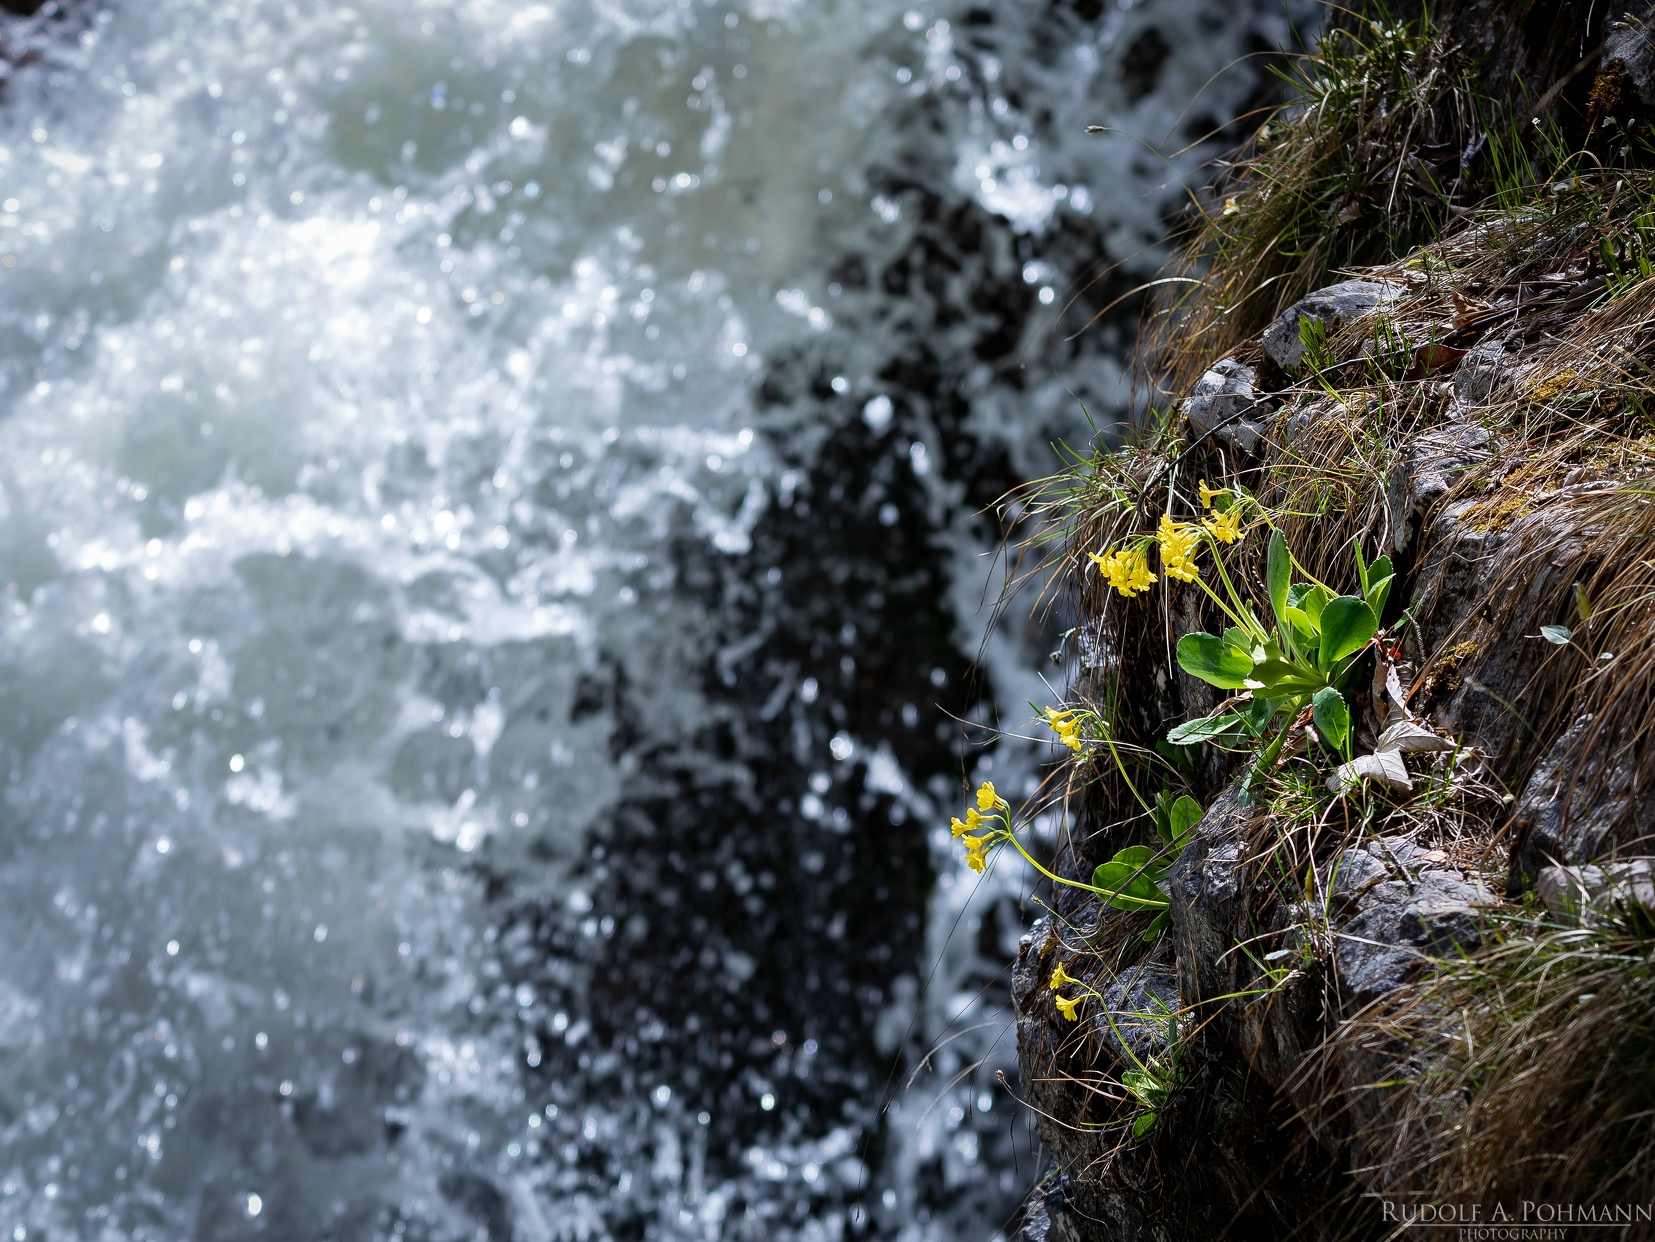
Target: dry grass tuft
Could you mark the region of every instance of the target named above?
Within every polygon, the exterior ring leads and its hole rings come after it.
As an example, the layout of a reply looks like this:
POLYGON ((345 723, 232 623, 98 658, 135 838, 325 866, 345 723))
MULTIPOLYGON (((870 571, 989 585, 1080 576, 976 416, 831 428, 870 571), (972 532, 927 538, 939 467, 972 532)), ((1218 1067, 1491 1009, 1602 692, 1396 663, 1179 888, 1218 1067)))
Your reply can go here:
POLYGON ((1413 22, 1336 24, 1321 41, 1316 55, 1300 61, 1290 79, 1296 102, 1260 129, 1250 148, 1242 153, 1171 274, 1188 282, 1169 286, 1180 291, 1156 307, 1146 322, 1144 357, 1152 404, 1183 394, 1204 367, 1252 337, 1284 308, 1341 269, 1384 261, 1435 235, 1451 207, 1466 201, 1461 155, 1480 118, 1465 54, 1423 19, 1413 22))
POLYGON ((1512 927, 1513 936, 1494 950, 1457 962, 1342 1027, 1328 1043, 1313 1071, 1343 1084, 1343 1091, 1369 1119, 1357 1143, 1357 1174, 1368 1186, 1421 1202, 1504 1203, 1510 1213, 1517 1201, 1628 1204, 1655 1201, 1655 947, 1646 918, 1626 916, 1601 929, 1512 927))

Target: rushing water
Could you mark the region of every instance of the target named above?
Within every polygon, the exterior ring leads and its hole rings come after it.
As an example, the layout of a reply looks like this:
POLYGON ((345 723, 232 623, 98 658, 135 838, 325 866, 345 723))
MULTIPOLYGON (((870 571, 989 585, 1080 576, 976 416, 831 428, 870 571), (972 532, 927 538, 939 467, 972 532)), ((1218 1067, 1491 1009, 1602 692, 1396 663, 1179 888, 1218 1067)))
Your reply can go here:
MULTIPOLYGON (((962 750, 957 716, 1021 722, 1050 636, 1032 626, 999 632, 973 688, 990 528, 974 512, 1006 486, 1052 467, 1047 441, 1120 416, 1126 310, 1071 344, 1052 334, 1057 312, 1101 257, 1139 252, 1178 195, 1169 168, 1125 136, 1085 137, 1087 123, 1113 122, 1174 150, 1246 104, 1259 76, 1245 65, 1186 103, 1220 66, 1289 34, 1273 7, 1187 0, 895 4, 884 0, 143 0, 11 27, 36 49, 10 73, 0 110, 0 1238, 207 1239, 989 1238, 1035 1175, 1013 1102, 993 1076, 1015 1065, 998 978, 1020 932, 1022 875, 976 882, 950 853, 945 826, 968 771, 1022 789, 1029 749, 962 750), (950 1031, 957 1037, 878 1115, 886 1073, 950 1031)), ((1150 256, 1080 293, 1072 325, 1144 277, 1150 256)))

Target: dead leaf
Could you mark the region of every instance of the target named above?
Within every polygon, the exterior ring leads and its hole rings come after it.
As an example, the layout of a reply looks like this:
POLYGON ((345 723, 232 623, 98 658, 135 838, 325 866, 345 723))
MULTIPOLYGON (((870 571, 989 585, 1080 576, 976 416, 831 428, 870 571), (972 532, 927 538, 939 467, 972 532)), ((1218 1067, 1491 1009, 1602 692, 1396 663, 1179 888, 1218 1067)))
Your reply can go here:
POLYGON ((1401 792, 1411 792, 1413 785, 1400 753, 1393 749, 1362 756, 1340 766, 1327 782, 1328 789, 1339 794, 1367 779, 1401 792))
POLYGON ((1390 751, 1406 753, 1441 751, 1451 751, 1456 747, 1453 741, 1416 722, 1404 720, 1386 728, 1377 741, 1375 748, 1376 753, 1390 751))
POLYGON ((1417 381, 1454 367, 1468 351, 1441 344, 1427 343, 1416 348, 1410 366, 1402 378, 1406 381, 1417 381))

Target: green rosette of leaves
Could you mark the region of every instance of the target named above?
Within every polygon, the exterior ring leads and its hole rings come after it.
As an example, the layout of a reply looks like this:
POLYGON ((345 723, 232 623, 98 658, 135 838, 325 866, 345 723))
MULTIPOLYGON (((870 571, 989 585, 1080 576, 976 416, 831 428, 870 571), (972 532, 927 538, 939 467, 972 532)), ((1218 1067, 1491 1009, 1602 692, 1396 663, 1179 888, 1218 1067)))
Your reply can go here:
POLYGON ((1166 740, 1179 746, 1207 742, 1229 746, 1262 743, 1268 738, 1243 786, 1244 801, 1256 781, 1272 767, 1293 727, 1308 706, 1317 734, 1329 748, 1350 759, 1351 712, 1341 687, 1351 669, 1378 632, 1393 577, 1392 563, 1384 556, 1367 565, 1353 543, 1361 596, 1337 595, 1319 581, 1294 581, 1297 566, 1279 529, 1272 531, 1268 547, 1265 578, 1276 626, 1267 629, 1225 581, 1231 600, 1219 602, 1234 624, 1218 635, 1198 631, 1182 636, 1175 651, 1180 668, 1219 689, 1246 693, 1248 700, 1219 714, 1174 727, 1166 740))

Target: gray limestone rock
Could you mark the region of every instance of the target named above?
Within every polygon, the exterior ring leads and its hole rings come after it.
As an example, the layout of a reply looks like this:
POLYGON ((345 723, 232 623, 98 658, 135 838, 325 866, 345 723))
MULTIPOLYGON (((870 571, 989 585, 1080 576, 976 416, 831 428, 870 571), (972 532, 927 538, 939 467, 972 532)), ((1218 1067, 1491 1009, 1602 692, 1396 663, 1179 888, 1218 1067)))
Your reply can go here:
POLYGON ((1543 904, 1555 915, 1580 918, 1587 922, 1595 915, 1609 912, 1617 907, 1640 906, 1646 911, 1655 911, 1655 860, 1647 856, 1601 865, 1551 866, 1541 869, 1536 882, 1536 891, 1543 904))
POLYGON ((1134 1061, 1142 1062, 1164 1049, 1171 1040, 1174 1016, 1180 1011, 1178 978, 1174 969, 1165 965, 1147 964, 1129 968, 1103 991, 1105 1005, 1092 1020, 1098 1033, 1129 1068, 1134 1061))
POLYGON ((1607 25, 1600 64, 1606 69, 1619 62, 1640 99, 1646 104, 1655 104, 1655 4, 1620 5, 1607 25))
POLYGON ((1334 958, 1340 979, 1358 1006, 1378 998, 1406 982, 1418 965, 1428 958, 1476 948, 1482 941, 1480 909, 1495 899, 1486 887, 1440 865, 1445 857, 1401 840, 1389 838, 1347 851, 1340 857, 1333 884, 1334 958))
POLYGON ((1183 401, 1182 408, 1194 436, 1207 435, 1241 453, 1251 453, 1262 436, 1261 424, 1245 416, 1261 404, 1255 389, 1257 378, 1255 369, 1240 363, 1235 358, 1224 358, 1212 366, 1197 383, 1191 394, 1183 401))
POLYGON ((1491 436, 1485 428, 1462 423, 1453 423, 1423 433, 1410 442, 1388 480, 1386 497, 1393 549, 1400 553, 1409 547, 1418 531, 1420 521, 1433 504, 1447 494, 1456 475, 1486 458, 1490 450, 1491 436))
POLYGON ((1236 938, 1236 928, 1244 922, 1249 877, 1243 864, 1246 848, 1241 832, 1247 813, 1239 805, 1237 789, 1233 784, 1208 807, 1190 842, 1172 868, 1168 881, 1171 931, 1176 950, 1181 989, 1187 1005, 1236 992, 1235 974, 1237 955, 1230 952, 1236 938))
POLYGON ((1314 292, 1292 305, 1264 330, 1261 341, 1266 352, 1286 373, 1296 373, 1302 360, 1303 346, 1300 334, 1300 319, 1311 318, 1322 321, 1330 335, 1351 322, 1399 298, 1405 292, 1400 286, 1374 281, 1353 280, 1342 282, 1314 292))
POLYGON ((1595 861, 1612 846, 1615 829, 1624 822, 1636 825, 1648 822, 1655 811, 1655 793, 1636 791, 1636 770, 1631 758, 1625 751, 1606 756, 1593 747, 1582 761, 1580 753, 1594 717, 1582 716, 1561 736, 1536 767, 1516 804, 1515 819, 1522 836, 1512 879, 1514 886, 1523 878, 1534 879, 1549 865, 1577 866, 1595 861))
POLYGON ((1467 411, 1486 402, 1499 383, 1511 373, 1514 364, 1507 359, 1504 343, 1500 341, 1484 341, 1470 349, 1460 361, 1450 381, 1453 403, 1450 410, 1450 417, 1463 417, 1467 411))

